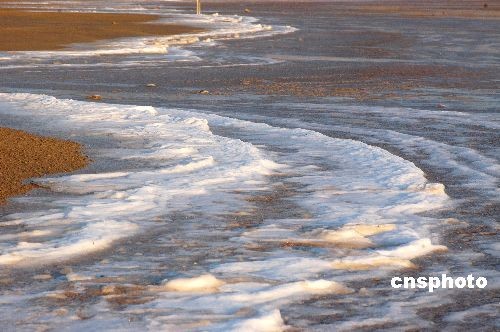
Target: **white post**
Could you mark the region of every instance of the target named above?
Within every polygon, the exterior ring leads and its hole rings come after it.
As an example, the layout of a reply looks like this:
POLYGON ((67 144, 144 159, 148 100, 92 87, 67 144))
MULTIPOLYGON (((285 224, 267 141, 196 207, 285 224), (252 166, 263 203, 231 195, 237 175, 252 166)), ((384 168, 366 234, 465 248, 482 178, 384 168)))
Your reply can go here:
POLYGON ((199 15, 201 14, 201 0, 196 0, 196 14, 199 15))

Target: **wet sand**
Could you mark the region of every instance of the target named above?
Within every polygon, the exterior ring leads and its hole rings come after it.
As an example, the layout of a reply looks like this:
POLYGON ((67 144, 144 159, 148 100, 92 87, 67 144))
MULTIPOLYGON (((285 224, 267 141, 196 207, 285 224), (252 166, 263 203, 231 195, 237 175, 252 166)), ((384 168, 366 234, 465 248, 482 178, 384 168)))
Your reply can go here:
POLYGON ((74 43, 87 43, 102 40, 129 37, 135 37, 189 33, 201 31, 201 29, 181 25, 151 24, 159 17, 154 15, 132 14, 82 13, 56 12, 34 12, 16 9, 0 8, 0 51, 27 51, 60 50, 65 48, 74 43))
POLYGON ((211 90, 213 95, 230 95, 236 93, 255 93, 261 95, 308 97, 344 97, 356 100, 371 100, 400 98, 400 92, 417 94, 420 87, 431 86, 438 88, 460 88, 467 84, 467 79, 475 79, 487 75, 486 71, 480 69, 472 70, 456 66, 446 65, 420 65, 400 63, 392 63, 378 64, 368 63, 360 67, 344 66, 333 67, 323 70, 323 73, 306 73, 300 76, 264 77, 266 76, 246 77, 238 82, 239 86, 224 87, 221 83, 219 88, 211 90))
MULTIPOLYGON (((441 1, 431 0, 413 1, 391 0, 377 1, 367 0, 347 1, 334 1, 335 12, 342 12, 347 15, 351 16, 366 15, 394 15, 406 17, 431 18, 453 18, 476 19, 500 19, 500 2, 489 0, 453 0, 441 1)), ((286 2, 290 3, 294 6, 303 6, 308 7, 314 2, 319 3, 322 1, 312 0, 275 0, 274 2, 281 3, 286 2)), ((253 3, 264 3, 268 0, 254 0, 253 3)))
POLYGON ((0 204, 4 203, 8 197, 23 194, 37 187, 35 184, 24 182, 30 178, 65 172, 71 172, 84 167, 89 163, 89 159, 82 153, 82 146, 75 142, 53 138, 37 136, 23 131, 0 127, 0 204))
POLYGON ((496 19, 500 18, 500 5, 497 1, 477 0, 457 0, 445 1, 426 0, 415 2, 393 1, 385 1, 380 3, 352 4, 346 4, 347 9, 351 6, 360 12, 388 15, 386 14, 395 14, 400 16, 428 18, 464 18, 487 19, 496 19))

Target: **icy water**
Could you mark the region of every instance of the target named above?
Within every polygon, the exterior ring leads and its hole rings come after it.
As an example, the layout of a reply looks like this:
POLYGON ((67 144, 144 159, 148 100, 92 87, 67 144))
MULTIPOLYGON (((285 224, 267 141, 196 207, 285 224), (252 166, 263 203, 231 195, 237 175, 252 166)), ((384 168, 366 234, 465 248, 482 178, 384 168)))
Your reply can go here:
POLYGON ((471 329, 493 330, 498 328, 498 259, 499 95, 499 24, 496 20, 402 18, 397 16, 346 15, 334 4, 254 4, 246 14, 244 4, 207 4, 202 18, 187 14, 190 7, 168 2, 110 1, 106 2, 53 2, 53 9, 149 12, 163 15, 165 21, 186 23, 213 29, 200 35, 137 39, 75 46, 68 52, 0 53, 0 124, 82 141, 94 163, 80 173, 35 180, 45 188, 2 207, 0 238, 1 323, 5 330, 133 330, 230 330, 271 331, 280 330, 471 329), (489 279, 485 289, 414 290, 391 289, 391 276, 439 276, 443 273, 456 277, 471 274, 489 279), (89 94, 102 94, 104 102, 96 103, 84 99, 89 94))

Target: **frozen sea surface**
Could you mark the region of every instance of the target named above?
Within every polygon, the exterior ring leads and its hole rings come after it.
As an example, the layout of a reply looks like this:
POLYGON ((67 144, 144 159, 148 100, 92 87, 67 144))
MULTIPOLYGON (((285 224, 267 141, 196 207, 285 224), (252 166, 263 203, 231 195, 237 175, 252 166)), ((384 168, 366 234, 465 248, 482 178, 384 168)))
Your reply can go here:
POLYGON ((495 328, 498 324, 498 151, 498 64, 497 21, 404 19, 396 17, 347 17, 337 13, 335 4, 254 4, 251 14, 243 14, 243 4, 207 4, 205 17, 192 16, 186 4, 137 1, 53 3, 53 8, 68 10, 135 11, 163 14, 166 20, 216 28, 204 35, 117 41, 111 44, 78 45, 64 53, 7 53, 0 56, 0 124, 81 141, 95 163, 79 173, 34 180, 47 189, 15 200, 1 211, 0 236, 1 323, 9 330, 55 328, 64 330, 99 329, 226 330, 273 331, 293 327, 309 330, 329 330, 425 328, 432 329, 495 328), (395 290, 390 287, 391 276, 441 276, 441 272, 456 276, 472 275, 488 277, 488 288, 467 290, 395 290), (104 103, 85 102, 86 94, 101 93, 104 103), (195 93, 207 88, 209 96, 195 93))

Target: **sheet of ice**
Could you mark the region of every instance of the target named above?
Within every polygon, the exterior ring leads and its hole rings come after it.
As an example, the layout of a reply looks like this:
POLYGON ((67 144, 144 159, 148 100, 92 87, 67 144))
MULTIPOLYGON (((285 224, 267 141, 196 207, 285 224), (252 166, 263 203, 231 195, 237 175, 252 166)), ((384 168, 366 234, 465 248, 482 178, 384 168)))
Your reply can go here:
MULTIPOLYGON (((423 172, 413 164, 384 150, 353 140, 335 139, 307 129, 289 129, 186 110, 62 100, 43 95, 21 94, 0 94, 0 113, 35 118, 48 130, 56 130, 106 143, 91 150, 95 157, 114 161, 102 170, 35 180, 60 194, 45 203, 45 210, 6 216, 0 226, 5 226, 0 264, 7 266, 42 264, 88 256, 95 251, 113 248, 119 241, 154 230, 163 223, 183 223, 174 215, 185 212, 207 222, 226 215, 229 223, 235 215, 253 218, 259 208, 251 198, 274 191, 276 186, 287 186, 293 194, 285 199, 298 210, 294 218, 264 219, 250 229, 240 228, 226 230, 190 227, 187 234, 195 243, 205 241, 217 255, 209 261, 195 260, 191 268, 183 261, 192 249, 174 234, 171 239, 162 239, 171 247, 183 243, 182 255, 155 257, 150 259, 172 261, 170 275, 163 283, 150 285, 117 285, 119 292, 111 286, 101 293, 102 301, 92 306, 92 319, 84 321, 76 319, 68 323, 55 316, 44 316, 47 320, 75 328, 89 328, 94 320, 102 327, 118 324, 120 329, 132 329, 133 325, 122 320, 127 315, 140 315, 154 329, 178 328, 212 330, 284 328, 280 308, 319 295, 341 296, 354 291, 345 285, 353 281, 387 275, 387 270, 416 267, 412 259, 446 250, 437 244, 431 230, 440 220, 420 215, 424 211, 440 208, 447 204, 448 198, 442 185, 427 182, 423 172), (139 304, 127 307, 118 314, 105 305, 106 301, 128 295, 127 288, 140 299, 139 304), (239 138, 222 137, 211 132, 214 127, 237 133, 239 138), (272 180, 271 174, 281 180, 272 180)), ((137 256, 127 257, 127 262, 95 263, 95 271, 73 271, 65 277, 71 283, 92 284, 104 269, 135 272, 147 266, 141 253, 137 256)))
POLYGON ((284 323, 279 310, 275 310, 268 314, 264 315, 260 317, 256 318, 249 319, 239 323, 234 326, 234 330, 244 332, 260 331, 267 332, 280 331, 285 330, 286 326, 284 323))
POLYGON ((208 274, 197 277, 191 278, 181 278, 172 280, 168 280, 164 282, 161 288, 167 291, 184 292, 213 292, 218 290, 224 283, 224 282, 209 274, 208 274))
MULTIPOLYGON (((500 166, 495 153, 489 155, 485 153, 460 142, 450 143, 437 137, 433 139, 414 132, 410 134, 396 128, 413 124, 420 126, 431 126, 435 133, 446 132, 450 130, 449 126, 453 124, 453 130, 460 130, 465 136, 476 134, 478 124, 490 131, 500 130, 500 125, 495 112, 479 112, 474 114, 452 111, 391 107, 371 106, 356 106, 337 104, 315 104, 314 109, 318 112, 333 112, 334 116, 343 119, 343 123, 338 125, 332 124, 322 124, 320 120, 307 122, 289 118, 285 119, 281 118, 267 119, 279 126, 296 126, 315 131, 334 131, 357 137, 362 137, 371 144, 387 144, 400 148, 402 152, 406 152, 413 155, 426 155, 424 162, 436 168, 446 168, 456 181, 471 189, 478 190, 478 194, 498 197, 499 193, 498 180, 500 176, 500 166), (349 124, 355 121, 359 121, 359 114, 372 117, 377 121, 365 128, 360 128, 349 124), (377 128, 384 122, 385 129, 377 128)), ((311 105, 304 103, 285 104, 275 104, 276 108, 284 108, 298 112, 303 112, 310 109, 311 105)))
POLYGON ((193 322, 192 318, 179 314, 174 315, 174 312, 189 310, 194 317, 202 317, 204 314, 207 320, 212 320, 208 326, 203 326, 204 330, 216 331, 221 330, 250 331, 255 328, 260 331, 280 331, 284 329, 285 325, 280 314, 278 307, 286 302, 306 299, 313 295, 349 294, 352 290, 336 282, 325 280, 305 281, 293 282, 275 286, 264 284, 235 283, 221 287, 220 292, 209 294, 203 292, 184 296, 177 293, 170 294, 162 292, 163 297, 150 303, 145 307, 164 310, 171 313, 168 317, 163 317, 167 323, 162 323, 162 318, 156 318, 153 326, 157 329, 170 329, 176 326, 182 329, 193 322), (232 316, 234 319, 226 319, 232 316), (227 318, 222 321, 221 317, 227 318))
POLYGON ((82 256, 108 248, 115 241, 135 234, 143 227, 147 227, 151 220, 167 215, 171 212, 188 208, 191 212, 202 211, 207 214, 226 213, 243 209, 246 204, 240 195, 234 193, 235 190, 263 190, 266 186, 264 176, 275 172, 280 166, 264 157, 263 153, 253 145, 237 140, 225 138, 212 134, 205 119, 191 117, 183 118, 161 115, 152 107, 108 105, 57 99, 51 97, 22 94, 1 94, 0 112, 28 116, 32 114, 43 117, 55 127, 64 127, 68 130, 86 132, 90 135, 108 135, 120 140, 147 141, 145 145, 127 149, 114 149, 112 154, 117 160, 132 158, 150 160, 152 155, 156 156, 152 167, 130 171, 71 175, 54 178, 47 178, 37 181, 57 192, 79 195, 75 197, 56 199, 51 205, 61 207, 46 214, 22 214, 5 217, 11 221, 21 219, 27 229, 44 227, 48 230, 65 227, 65 231, 33 248, 18 245, 15 235, 9 235, 13 240, 2 244, 1 265, 24 264, 42 264, 82 256), (181 153, 164 154, 165 150, 180 149, 181 153))

